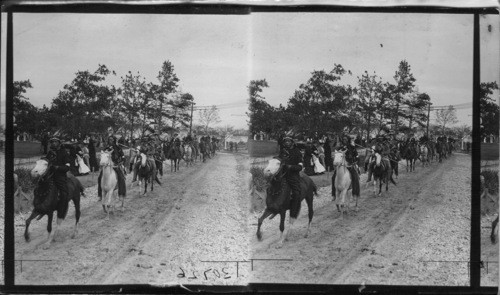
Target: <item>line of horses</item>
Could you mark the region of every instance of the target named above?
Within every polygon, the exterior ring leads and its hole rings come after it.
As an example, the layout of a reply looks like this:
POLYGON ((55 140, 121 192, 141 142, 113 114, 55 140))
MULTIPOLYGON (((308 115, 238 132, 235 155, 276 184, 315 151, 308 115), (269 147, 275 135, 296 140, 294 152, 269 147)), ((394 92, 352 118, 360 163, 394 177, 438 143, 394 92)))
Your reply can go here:
MULTIPOLYGON (((34 207, 30 216, 26 221, 25 232, 25 241, 30 242, 29 226, 33 218, 39 220, 47 214, 48 218, 47 230, 48 234, 48 240, 43 244, 43 248, 47 249, 56 235, 60 225, 66 217, 70 200, 75 205, 75 223, 72 238, 76 237, 80 215, 80 197, 85 196, 83 187, 79 180, 71 173, 67 173, 68 198, 61 200, 53 178, 54 169, 50 159, 44 157, 37 161, 31 172, 32 177, 38 179, 37 186, 34 191, 33 203, 34 207), (52 231, 53 212, 57 212, 56 230, 52 231)), ((131 149, 126 165, 130 173, 134 174, 132 184, 137 177, 139 181, 138 186, 144 181, 144 194, 147 194, 148 183, 153 190, 153 183, 156 182, 161 185, 158 175, 163 176, 163 165, 165 160, 171 160, 172 172, 179 172, 180 160, 184 160, 189 167, 198 160, 203 162, 215 156, 217 148, 216 142, 211 142, 207 141, 173 144, 162 144, 161 155, 146 155, 135 149, 131 149)), ((103 196, 101 200, 103 209, 106 214, 105 218, 109 219, 110 214, 114 214, 117 201, 118 178, 115 169, 120 169, 111 160, 111 151, 100 151, 100 166, 102 170, 101 187, 103 196)), ((119 197, 118 201, 121 205, 118 210, 124 210, 124 197, 119 197)))
MULTIPOLYGON (((416 161, 420 160, 423 166, 427 167, 432 162, 439 162, 451 156, 454 149, 453 142, 439 140, 434 142, 430 141, 424 143, 412 142, 399 142, 392 146, 391 152, 388 157, 384 157, 375 151, 374 147, 366 149, 364 170, 373 174, 373 194, 377 196, 377 183, 379 197, 382 191, 382 185, 386 184, 386 192, 390 181, 396 185, 393 175, 398 176, 400 160, 406 160, 406 172, 414 172, 416 161)), ((287 210, 299 212, 301 203, 305 198, 309 212, 309 222, 305 237, 309 232, 313 214, 313 196, 317 194, 317 187, 309 176, 301 172, 301 195, 300 202, 291 202, 291 190, 285 179, 287 171, 282 159, 276 157, 269 161, 264 173, 269 180, 269 185, 266 191, 266 209, 258 220, 257 236, 258 240, 262 240, 261 226, 266 217, 274 218, 278 213, 280 217, 280 226, 281 236, 277 248, 281 247, 289 234, 296 217, 289 219, 289 228, 285 230, 284 222, 287 210)), ((336 192, 334 200, 342 220, 349 210, 349 205, 353 196, 357 212, 358 208, 359 191, 353 189, 353 182, 351 171, 356 169, 351 167, 346 160, 345 150, 334 150, 332 154, 334 170, 336 170, 335 177, 332 177, 332 187, 336 192)))

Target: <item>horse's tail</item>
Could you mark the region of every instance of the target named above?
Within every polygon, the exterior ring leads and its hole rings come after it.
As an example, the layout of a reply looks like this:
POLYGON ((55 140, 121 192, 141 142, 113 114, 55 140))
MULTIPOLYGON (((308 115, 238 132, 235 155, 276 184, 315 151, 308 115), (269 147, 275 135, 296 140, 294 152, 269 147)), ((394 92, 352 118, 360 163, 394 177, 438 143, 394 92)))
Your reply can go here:
POLYGON ((162 185, 160 181, 161 180, 159 180, 157 175, 154 176, 156 182, 160 185, 162 185))
POLYGON ((317 189, 318 191, 317 186, 313 181, 312 184, 312 189, 315 196, 318 196, 317 189))
POLYGON ((394 179, 393 178, 392 172, 390 176, 390 181, 395 185, 397 185, 394 179))
POLYGON ((80 181, 76 182, 78 183, 78 187, 79 191, 82 196, 86 197, 85 193, 84 192, 85 188, 83 186, 80 181))

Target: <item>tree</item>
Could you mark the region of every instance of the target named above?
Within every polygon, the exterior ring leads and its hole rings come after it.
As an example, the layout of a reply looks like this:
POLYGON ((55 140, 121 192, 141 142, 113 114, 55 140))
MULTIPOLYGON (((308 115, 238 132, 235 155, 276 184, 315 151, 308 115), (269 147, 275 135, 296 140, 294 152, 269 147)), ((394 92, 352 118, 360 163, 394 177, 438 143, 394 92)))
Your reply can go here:
POLYGON ((273 107, 268 104, 265 100, 265 98, 260 95, 264 88, 269 87, 268 82, 264 79, 259 80, 252 80, 247 88, 249 92, 249 112, 246 113, 249 117, 249 128, 250 134, 258 133, 262 131, 269 132, 272 125, 273 116, 273 107))
POLYGON ((497 135, 499 134, 499 106, 497 101, 490 96, 493 94, 494 90, 498 90, 498 86, 496 80, 495 82, 483 83, 480 84, 480 111, 482 122, 483 127, 481 131, 484 135, 488 135, 492 134, 497 135))
POLYGON ((38 130, 40 127, 36 118, 38 115, 38 109, 29 102, 29 98, 24 95, 26 93, 28 88, 33 88, 31 83, 28 79, 23 81, 14 81, 13 86, 13 113, 15 120, 15 128, 14 133, 20 133, 25 132, 31 134, 38 134, 38 130))
POLYGON ((367 134, 367 138, 369 138, 371 129, 373 122, 376 117, 376 111, 383 108, 384 102, 384 97, 383 93, 384 89, 381 81, 379 77, 375 74, 370 76, 366 70, 361 77, 358 77, 358 87, 355 92, 357 94, 359 103, 358 106, 359 111, 363 116, 364 121, 367 134))
POLYGON ((449 125, 454 124, 458 122, 456 114, 456 111, 452 105, 451 105, 447 108, 445 108, 436 110, 436 121, 439 126, 440 126, 442 135, 444 135, 446 126, 449 125))
POLYGON ((427 109, 430 103, 430 98, 428 94, 415 92, 410 92, 406 98, 403 102, 407 108, 403 113, 403 117, 408 120, 408 129, 407 129, 410 133, 414 131, 413 127, 413 123, 415 123, 421 127, 425 127, 427 122, 427 109))
POLYGON ((70 84, 66 84, 63 90, 53 99, 51 108, 53 113, 58 116, 58 125, 65 134, 71 137, 76 137, 80 134, 86 134, 92 131, 103 133, 110 127, 110 123, 108 110, 115 94, 116 89, 102 84, 110 73, 105 65, 99 65, 97 70, 92 73, 88 71, 77 71, 76 76, 70 84))
POLYGON ((459 138, 462 138, 466 136, 470 136, 472 132, 472 128, 468 125, 464 124, 460 125, 460 126, 453 128, 453 134, 459 138))
POLYGON ((192 104, 194 99, 192 95, 188 93, 184 93, 176 92, 171 95, 171 99, 168 100, 167 103, 171 108, 169 112, 165 114, 167 118, 171 120, 171 128, 167 127, 163 128, 163 131, 170 131, 171 133, 177 130, 177 123, 184 127, 188 127, 191 118, 190 113, 190 108, 192 104))
POLYGON ((216 106, 214 105, 209 108, 204 109, 199 111, 199 120, 200 124, 205 127, 204 128, 205 134, 208 134, 209 126, 209 125, 214 123, 218 123, 221 121, 219 116, 219 112, 216 106))
POLYGON ((402 102, 405 95, 413 91, 415 84, 416 80, 411 72, 411 68, 406 60, 402 60, 399 65, 398 69, 395 73, 394 78, 396 83, 394 91, 393 102, 395 106, 394 120, 396 133, 398 132, 399 124, 399 116, 403 114, 400 113, 400 106, 402 102))
POLYGON ((177 76, 174 72, 174 67, 172 63, 168 60, 163 62, 162 67, 158 74, 157 78, 160 84, 157 89, 157 94, 155 98, 157 104, 156 113, 156 118, 157 127, 158 131, 161 131, 163 126, 163 116, 169 116, 168 112, 164 112, 164 106, 167 105, 167 99, 169 95, 176 92, 178 85, 179 80, 177 76))
POLYGON ((145 79, 141 77, 139 73, 134 76, 130 70, 125 77, 121 77, 122 81, 122 87, 118 91, 121 97, 120 109, 126 119, 126 129, 130 131, 130 137, 132 138, 136 129, 141 126, 141 121, 140 112, 144 110, 147 105, 145 102, 145 98, 146 86, 145 79))
MULTIPOLYGON (((345 86, 338 83, 347 71, 339 64, 334 64, 333 69, 328 72, 321 70, 312 72, 311 76, 305 84, 301 84, 289 100, 286 111, 294 115, 295 122, 294 127, 299 127, 306 129, 309 133, 318 132, 322 133, 334 130, 340 130, 352 123, 351 116, 348 111, 353 91, 350 86, 345 86)), ((273 122, 272 125, 277 124, 273 122)))

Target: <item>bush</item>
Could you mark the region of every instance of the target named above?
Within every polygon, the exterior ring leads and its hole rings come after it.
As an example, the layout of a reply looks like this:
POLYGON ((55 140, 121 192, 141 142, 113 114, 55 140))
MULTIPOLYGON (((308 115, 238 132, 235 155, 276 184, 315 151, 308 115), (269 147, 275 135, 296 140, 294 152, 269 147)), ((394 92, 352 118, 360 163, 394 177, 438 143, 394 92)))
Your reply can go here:
POLYGON ((29 192, 33 190, 36 186, 36 185, 38 179, 31 176, 31 169, 25 168, 16 168, 14 171, 15 174, 17 174, 19 181, 19 185, 24 192, 29 192))
POLYGON ((265 191, 270 181, 270 176, 266 177, 264 174, 264 168, 262 167, 254 166, 250 168, 250 172, 252 175, 252 182, 256 190, 260 191, 261 192, 265 191))

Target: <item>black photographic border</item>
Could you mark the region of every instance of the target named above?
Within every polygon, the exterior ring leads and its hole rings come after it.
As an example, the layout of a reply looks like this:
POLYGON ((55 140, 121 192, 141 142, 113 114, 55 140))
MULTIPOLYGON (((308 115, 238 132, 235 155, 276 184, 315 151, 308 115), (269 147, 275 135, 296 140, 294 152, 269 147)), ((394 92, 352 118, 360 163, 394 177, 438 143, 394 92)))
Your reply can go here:
POLYGON ((420 13, 443 14, 469 14, 474 16, 473 29, 473 94, 471 191, 470 275, 470 285, 465 287, 435 286, 368 285, 361 289, 359 285, 306 285, 284 284, 250 284, 246 286, 216 286, 192 285, 168 287, 145 285, 63 285, 59 286, 15 285, 14 260, 14 199, 7 197, 13 195, 14 144, 13 129, 13 100, 6 99, 5 183, 4 285, 0 287, 0 292, 13 293, 120 293, 138 294, 151 293, 231 292, 253 292, 314 293, 334 292, 342 294, 351 293, 360 293, 448 294, 452 293, 473 294, 497 294, 498 287, 480 287, 481 250, 480 199, 480 117, 479 113, 480 101, 479 97, 480 85, 480 54, 479 17, 484 14, 499 14, 497 7, 455 7, 433 6, 388 6, 384 7, 366 6, 315 5, 286 3, 282 5, 262 5, 246 2, 242 4, 226 3, 180 3, 164 2, 156 3, 150 2, 130 4, 123 2, 114 3, 92 2, 68 2, 64 3, 7 1, 2 4, 2 13, 7 12, 6 81, 6 97, 13 97, 13 17, 17 13, 92 13, 145 14, 219 14, 244 15, 252 13, 279 12, 348 13, 420 13))

